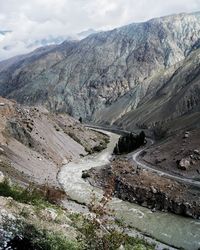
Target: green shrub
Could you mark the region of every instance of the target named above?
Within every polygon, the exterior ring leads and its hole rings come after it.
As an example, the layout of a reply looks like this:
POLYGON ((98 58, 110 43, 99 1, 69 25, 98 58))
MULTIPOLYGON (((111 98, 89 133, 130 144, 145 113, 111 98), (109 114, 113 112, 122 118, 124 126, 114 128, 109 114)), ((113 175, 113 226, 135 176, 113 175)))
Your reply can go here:
POLYGON ((42 194, 35 188, 31 186, 30 186, 25 189, 16 185, 10 185, 8 180, 6 179, 1 183, 0 184, 0 196, 8 197, 12 197, 15 200, 22 203, 29 203, 34 205, 38 205, 46 202, 46 200, 42 194))

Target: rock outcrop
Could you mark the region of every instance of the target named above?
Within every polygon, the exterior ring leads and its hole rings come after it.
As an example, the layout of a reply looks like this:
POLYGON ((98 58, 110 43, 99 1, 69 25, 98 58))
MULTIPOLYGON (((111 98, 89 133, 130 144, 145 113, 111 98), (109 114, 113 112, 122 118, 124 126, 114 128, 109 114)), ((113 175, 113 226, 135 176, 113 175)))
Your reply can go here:
POLYGON ((200 206, 197 204, 190 203, 186 200, 182 200, 177 197, 176 199, 167 195, 167 193, 155 189, 155 187, 151 187, 150 189, 143 186, 136 186, 127 184, 125 179, 119 178, 118 177, 115 181, 115 195, 119 198, 123 200, 136 203, 145 207, 147 207, 153 210, 154 211, 158 210, 168 212, 170 212, 181 215, 196 218, 200 218, 200 206))
POLYGON ((181 159, 178 163, 178 168, 180 168, 182 170, 188 170, 188 168, 189 168, 191 164, 189 159, 185 158, 181 159))
MULTIPOLYGON (((129 112, 115 122, 119 126, 123 126, 129 129, 136 126, 141 127, 152 128, 167 124, 167 127, 177 129, 176 126, 188 128, 200 127, 199 113, 200 107, 200 86, 199 82, 200 76, 199 72, 200 62, 200 50, 198 49, 190 54, 186 59, 182 61, 158 75, 150 81, 145 97, 141 101, 136 109, 129 112)), ((189 134, 185 134, 185 138, 189 138, 189 134)))
POLYGON ((196 218, 200 218, 200 201, 198 197, 198 193, 186 186, 172 180, 157 175, 149 171, 146 171, 139 168, 135 167, 128 161, 123 159, 113 161, 111 166, 106 166, 98 169, 94 168, 88 171, 84 171, 83 177, 88 179, 92 185, 99 187, 103 187, 105 191, 112 190, 113 194, 114 195, 122 200, 132 202, 148 208, 155 212, 157 210, 168 212, 170 212, 181 215, 196 218))

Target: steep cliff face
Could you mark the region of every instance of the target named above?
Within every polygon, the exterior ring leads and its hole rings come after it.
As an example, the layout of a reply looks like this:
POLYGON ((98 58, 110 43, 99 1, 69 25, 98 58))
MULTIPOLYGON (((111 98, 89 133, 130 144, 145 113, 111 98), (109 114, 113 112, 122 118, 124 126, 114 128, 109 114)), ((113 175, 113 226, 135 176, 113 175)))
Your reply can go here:
MULTIPOLYGON (((160 73, 185 59, 193 50, 197 49, 199 45, 200 25, 200 13, 194 14, 183 14, 154 19, 144 23, 139 23, 133 24, 106 32, 102 32, 94 34, 79 42, 66 42, 66 44, 58 46, 36 58, 34 53, 27 56, 25 60, 17 61, 17 65, 9 62, 8 67, 4 67, 0 72, 0 93, 6 97, 13 98, 23 103, 30 104, 45 104, 49 109, 58 111, 67 112, 77 117, 81 116, 85 118, 91 119, 102 122, 106 119, 105 113, 101 114, 100 111, 106 108, 110 109, 113 117, 108 122, 113 122, 121 117, 128 112, 138 107, 142 100, 148 92, 152 80, 160 73)), ((165 81, 160 82, 160 77, 151 91, 154 95, 156 89, 165 81)))

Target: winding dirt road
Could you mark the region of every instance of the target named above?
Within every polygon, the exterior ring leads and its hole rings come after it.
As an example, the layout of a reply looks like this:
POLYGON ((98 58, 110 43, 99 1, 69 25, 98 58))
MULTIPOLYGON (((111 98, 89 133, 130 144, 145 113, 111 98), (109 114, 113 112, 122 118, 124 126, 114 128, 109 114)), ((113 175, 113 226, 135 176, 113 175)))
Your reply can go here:
POLYGON ((176 180, 184 184, 191 185, 200 188, 200 182, 195 180, 179 176, 157 169, 156 167, 152 165, 148 165, 140 160, 140 156, 144 151, 148 149, 149 145, 151 145, 155 142, 153 140, 149 139, 148 140, 148 146, 142 148, 134 152, 132 156, 132 159, 135 165, 139 166, 141 168, 145 169, 154 173, 156 173, 161 176, 176 180))
MULTIPOLYGON (((191 185, 191 186, 200 188, 200 181, 198 181, 188 178, 176 175, 175 174, 163 171, 164 170, 157 169, 157 167, 146 163, 142 161, 141 162, 140 156, 144 151, 148 149, 148 147, 154 144, 154 142, 153 140, 148 138, 147 141, 147 145, 144 147, 140 149, 135 151, 132 155, 132 157, 133 163, 141 168, 142 168, 157 174, 160 176, 161 176, 176 180, 177 181, 187 185, 191 185)), ((126 133, 130 133, 130 131, 118 129, 116 128, 106 128, 99 126, 92 125, 94 126, 87 125, 87 127, 94 129, 99 129, 105 131, 109 131, 120 134, 126 133)))

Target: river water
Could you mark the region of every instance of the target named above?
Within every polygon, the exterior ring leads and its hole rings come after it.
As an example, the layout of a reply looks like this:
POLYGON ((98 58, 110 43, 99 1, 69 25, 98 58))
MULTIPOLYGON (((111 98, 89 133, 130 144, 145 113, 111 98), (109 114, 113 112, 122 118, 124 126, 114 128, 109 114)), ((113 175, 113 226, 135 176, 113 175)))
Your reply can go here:
MULTIPOLYGON (((117 198, 113 198, 109 203, 109 205, 115 212, 116 217, 123 220, 125 223, 137 229, 142 232, 147 234, 160 241, 178 248, 181 247, 190 250, 197 250, 200 246, 200 221, 168 213, 158 212, 154 213, 148 209, 135 204, 123 201, 117 198)), ((58 176, 59 180, 65 191, 71 199, 79 203, 88 204, 90 203, 92 191, 96 196, 96 197, 100 199, 104 192, 100 189, 92 187, 88 182, 81 178, 83 170, 87 170, 93 167, 98 167, 109 163, 113 149, 119 137, 118 135, 109 132, 105 132, 110 136, 110 142, 107 148, 100 153, 95 155, 84 157, 76 162, 72 162, 63 166, 58 176)))

